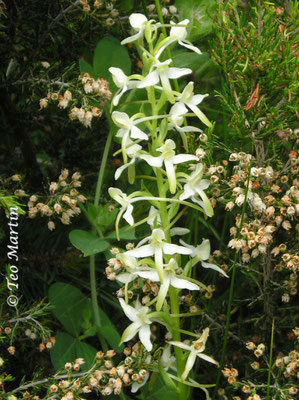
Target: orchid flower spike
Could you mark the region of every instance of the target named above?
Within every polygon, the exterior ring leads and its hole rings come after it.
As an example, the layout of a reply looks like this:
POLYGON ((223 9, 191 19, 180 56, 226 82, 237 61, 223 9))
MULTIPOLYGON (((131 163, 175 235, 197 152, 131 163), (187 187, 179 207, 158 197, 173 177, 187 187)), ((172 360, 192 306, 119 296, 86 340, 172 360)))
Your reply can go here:
POLYGON ((196 115, 206 126, 211 127, 212 125, 210 121, 208 119, 204 114, 197 106, 199 104, 203 101, 204 98, 208 96, 208 94, 200 95, 202 94, 194 95, 194 84, 193 82, 189 82, 186 86, 183 91, 175 100, 183 104, 184 104, 192 110, 196 115))
POLYGON ((211 357, 202 353, 205 349, 205 345, 209 334, 209 328, 205 328, 202 334, 198 340, 192 342, 192 345, 188 345, 184 343, 176 341, 169 341, 168 343, 181 348, 187 351, 191 351, 186 362, 185 368, 181 378, 184 382, 196 361, 196 357, 198 357, 214 364, 218 365, 218 362, 211 357))
MULTIPOLYGON (((170 285, 177 289, 200 290, 199 286, 185 279, 181 278, 176 274, 176 270, 178 269, 178 265, 175 259, 172 257, 168 264, 164 265, 164 272, 163 270, 164 278, 163 283, 161 284, 159 292, 157 297, 156 310, 160 311, 164 303, 170 285)), ((145 271, 139 272, 139 276, 145 279, 148 279, 154 282, 161 282, 157 271, 152 270, 150 271, 145 271)))
POLYGON ((182 154, 176 155, 174 150, 176 147, 175 143, 172 139, 167 139, 164 145, 157 149, 157 151, 161 152, 161 156, 155 157, 154 156, 141 154, 140 158, 144 160, 153 167, 161 167, 163 162, 165 167, 168 179, 169 185, 169 189, 172 194, 174 194, 176 190, 176 176, 175 169, 174 165, 185 162, 199 160, 195 155, 186 154, 182 154))
POLYGON ((186 28, 190 21, 186 19, 176 24, 172 21, 169 23, 173 26, 170 30, 169 37, 168 37, 161 42, 158 46, 158 53, 157 51, 156 56, 158 59, 167 46, 177 41, 180 45, 199 54, 202 54, 200 50, 196 47, 191 44, 192 43, 186 40, 187 34, 187 30, 186 28))
POLYGON ((171 59, 165 60, 167 61, 161 62, 156 59, 152 66, 150 71, 148 75, 141 81, 137 84, 136 88, 144 88, 156 85, 160 80, 165 94, 170 103, 174 104, 175 102, 173 91, 170 84, 169 79, 177 79, 185 75, 192 73, 192 70, 188 68, 183 68, 169 67, 169 65, 172 61, 171 59))
POLYGON ((195 169, 187 179, 182 180, 186 182, 184 186, 184 192, 180 195, 179 199, 182 201, 191 197, 192 201, 199 204, 204 210, 206 214, 210 217, 214 216, 214 211, 209 199, 208 198, 205 193, 204 190, 208 188, 210 184, 210 181, 206 179, 202 179, 203 173, 203 164, 197 164, 195 169), (202 199, 200 200, 198 199, 198 195, 202 199))
POLYGON ((150 330, 150 325, 152 322, 147 314, 151 310, 147 307, 141 306, 140 302, 137 299, 135 308, 127 304, 124 300, 125 299, 119 298, 120 304, 125 314, 132 322, 125 330, 122 335, 121 339, 121 343, 126 342, 130 340, 138 333, 141 342, 147 351, 150 352, 153 346, 150 340, 151 331, 150 330))
POLYGON ((129 20, 130 24, 132 27, 137 33, 125 39, 121 42, 122 45, 133 42, 143 37, 146 26, 148 22, 147 17, 140 13, 134 13, 130 15, 129 20))
POLYGON ((202 267, 215 270, 224 276, 228 278, 228 276, 221 268, 216 265, 212 263, 204 262, 210 257, 210 253, 211 249, 210 246, 210 242, 208 239, 204 239, 201 244, 196 247, 187 244, 182 240, 180 240, 180 243, 191 250, 192 252, 191 256, 193 259, 192 265, 194 266, 197 262, 201 262, 202 267))
POLYGON ((161 229, 154 229, 149 237, 145 238, 139 242, 135 249, 125 252, 125 254, 131 255, 137 258, 143 258, 151 256, 154 256, 155 265, 159 276, 160 282, 163 283, 164 276, 163 265, 163 254, 167 254, 172 255, 176 253, 190 255, 192 252, 192 250, 186 247, 176 245, 165 242, 165 232, 161 229), (149 244, 144 245, 147 241, 149 244))

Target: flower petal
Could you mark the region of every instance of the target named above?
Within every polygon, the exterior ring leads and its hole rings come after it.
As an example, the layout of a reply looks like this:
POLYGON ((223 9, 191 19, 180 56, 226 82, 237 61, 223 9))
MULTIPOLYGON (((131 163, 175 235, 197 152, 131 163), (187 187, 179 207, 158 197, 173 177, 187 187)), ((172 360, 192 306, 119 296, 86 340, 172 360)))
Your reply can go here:
POLYGON ((171 255, 176 253, 190 255, 192 252, 192 250, 188 248, 181 246, 173 244, 168 243, 164 243, 163 248, 165 254, 169 254, 171 255))
POLYGON ((124 299, 120 298, 119 297, 119 301, 122 308, 126 316, 133 322, 137 321, 137 312, 135 308, 127 304, 126 303, 124 299))
POLYGON ((136 30, 139 30, 143 28, 144 24, 148 21, 145 15, 144 15, 140 13, 132 13, 129 18, 130 25, 136 30))
POLYGON ((218 365, 218 362, 211 357, 205 354, 200 353, 196 355, 199 356, 197 357, 204 359, 206 361, 208 361, 214 364, 218 365))
POLYGON ((169 71, 167 72, 162 71, 161 73, 160 71, 160 78, 162 86, 164 90, 166 96, 170 103, 174 104, 175 102, 175 101, 172 88, 169 81, 169 71))
POLYGON ((121 339, 121 343, 124 342, 126 342, 132 339, 138 332, 140 328, 140 323, 141 322, 137 321, 135 322, 134 322, 127 327, 123 333, 121 339))
POLYGON ((133 208, 132 204, 128 204, 127 207, 127 209, 123 216, 123 217, 129 224, 130 225, 132 226, 134 224, 134 220, 132 215, 133 209, 133 208))
POLYGON ((176 79, 188 74, 191 74, 192 72, 193 71, 189 68, 184 68, 170 67, 168 72, 167 73, 168 77, 171 79, 176 79))
POLYGON ((143 88, 151 86, 153 86, 159 82, 159 76, 157 71, 155 70, 151 72, 150 72, 146 77, 135 86, 138 88, 143 88))
POLYGON ((187 103, 187 104, 190 108, 196 115, 206 126, 211 127, 212 127, 212 125, 211 123, 201 110, 195 105, 190 102, 187 103))
POLYGON ((196 192, 198 193, 202 200, 204 204, 204 207, 203 207, 206 213, 209 217, 212 217, 214 215, 214 211, 210 201, 208 197, 206 195, 204 191, 198 186, 197 188, 196 186, 196 192))
POLYGON ((188 345, 184 343, 177 341, 168 341, 167 343, 171 344, 172 345, 176 346, 188 351, 191 351, 191 346, 188 345))
POLYGON ((170 277, 167 273, 166 275, 165 273, 163 283, 161 284, 157 298, 156 309, 158 311, 160 311, 162 307, 168 291, 170 283, 170 277))
POLYGON ((131 131, 131 138, 136 139, 148 140, 148 135, 142 131, 136 126, 132 126, 131 131))
POLYGON ((211 249, 210 245, 210 241, 208 239, 204 239, 201 244, 196 247, 196 256, 197 256, 202 260, 206 260, 209 258, 211 249))
POLYGON ((184 371, 181 377, 183 381, 184 380, 186 379, 196 360, 196 354, 192 349, 188 357, 185 367, 184 371))
POLYGON ((116 276, 116 280, 119 281, 124 284, 132 282, 136 277, 137 276, 132 273, 121 273, 116 276))
POLYGON ((137 33, 136 34, 129 37, 121 41, 121 45, 125 45, 125 44, 133 42, 137 40, 143 36, 143 32, 141 31, 137 33))
MULTIPOLYGON (((172 159, 165 159, 164 162, 165 167, 168 179, 169 185, 169 189, 172 194, 174 194, 176 191, 176 178, 175 169, 173 164, 172 159)), ((174 158, 173 156, 172 158, 174 158)))
POLYGON ((154 250, 152 246, 150 245, 146 245, 130 250, 125 254, 131 255, 138 258, 142 258, 146 257, 151 256, 154 254, 154 250))
POLYGON ((182 201, 194 195, 195 193, 194 189, 192 187, 189 183, 186 183, 184 186, 184 192, 180 195, 179 199, 182 201))
POLYGON ((163 162, 163 158, 161 156, 157 157, 155 157, 150 155, 144 154, 142 154, 138 157, 141 159, 142 159, 147 162, 150 166, 155 167, 161 167, 163 162))
POLYGON ((188 42, 184 40, 179 40, 178 43, 182 46, 197 53, 197 54, 201 55, 203 53, 198 48, 190 44, 188 44, 188 42))
POLYGON ((150 340, 150 337, 151 333, 149 324, 146 324, 142 326, 139 331, 139 337, 141 342, 148 352, 150 352, 151 351, 153 346, 150 340))
POLYGON ((196 105, 200 104, 204 99, 205 98, 210 95, 208 94, 203 94, 205 95, 199 94, 192 96, 192 99, 190 101, 191 104, 196 105))
POLYGON ((199 290, 200 290, 200 287, 197 285, 184 279, 176 277, 177 276, 172 276, 170 282, 170 284, 174 287, 178 289, 199 290))
POLYGON ((126 113, 117 111, 113 111, 111 116, 114 123, 119 127, 123 129, 131 129, 132 123, 132 122, 130 118, 126 113))
POLYGON ((179 154, 174 156, 173 156, 171 160, 172 160, 173 164, 177 164, 190 161, 197 161, 198 159, 195 155, 187 154, 179 154))
POLYGON ((141 271, 135 273, 141 278, 148 279, 154 282, 159 282, 160 280, 157 271, 153 271, 155 270, 151 271, 141 271))
POLYGON ((114 179, 117 180, 118 180, 121 175, 123 171, 131 165, 134 164, 135 160, 135 158, 132 158, 132 160, 130 162, 125 164, 118 168, 115 172, 114 179))
POLYGON ((212 269, 220 273, 224 276, 228 278, 230 277, 221 269, 221 268, 216 265, 212 263, 207 263, 203 261, 202 260, 201 265, 205 268, 212 269))
POLYGON ((191 231, 187 228, 175 227, 170 229, 170 234, 171 236, 180 235, 184 235, 190 232, 191 231))

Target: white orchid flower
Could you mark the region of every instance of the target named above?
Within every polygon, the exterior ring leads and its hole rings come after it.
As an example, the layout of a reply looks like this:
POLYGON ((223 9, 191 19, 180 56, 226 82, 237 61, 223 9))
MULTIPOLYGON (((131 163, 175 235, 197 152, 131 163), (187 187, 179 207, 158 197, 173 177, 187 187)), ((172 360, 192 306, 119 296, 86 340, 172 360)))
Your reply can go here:
POLYGON ((137 33, 125 39, 121 42, 122 45, 133 42, 143 37, 147 22, 148 22, 147 17, 140 13, 134 13, 130 15, 129 20, 130 24, 132 27, 137 33))
POLYGON ((202 130, 196 127, 191 126, 187 126, 181 127, 183 123, 184 119, 184 115, 188 112, 188 110, 184 104, 179 102, 180 103, 175 103, 170 109, 168 121, 169 121, 168 128, 171 129, 175 128, 176 130, 180 132, 202 132, 202 130))
MULTIPOLYGON (((149 224, 152 229, 157 228, 161 226, 161 217, 159 211, 153 206, 151 206, 150 209, 149 214, 149 218, 147 219, 147 223, 149 224)), ((184 235, 190 232, 189 228, 175 227, 170 229, 170 235, 171 237, 177 235, 184 235)))
POLYGON ((127 158, 126 147, 128 147, 130 143, 130 138, 135 139, 148 140, 148 135, 144 132, 139 129, 136 125, 146 119, 138 119, 134 120, 134 116, 130 118, 126 113, 117 111, 112 112, 112 119, 115 124, 120 128, 117 133, 116 137, 122 137, 122 152, 125 164, 127 162, 127 158))
POLYGON ((117 202, 121 205, 120 213, 119 213, 117 218, 117 222, 119 221, 122 215, 123 215, 124 219, 132 226, 134 224, 134 220, 132 215, 133 209, 133 207, 131 203, 131 199, 124 193, 119 189, 117 188, 110 187, 108 190, 109 195, 117 202))
POLYGON ((208 239, 204 239, 201 244, 196 247, 187 244, 182 240, 180 238, 180 243, 191 250, 192 252, 191 256, 193 259, 192 265, 194 266, 197 262, 201 262, 201 264, 204 268, 211 269, 212 269, 218 272, 224 276, 228 278, 228 276, 221 268, 216 265, 212 263, 205 262, 210 256, 211 249, 210 245, 210 241, 208 239))
POLYGON ((191 197, 192 200, 202 206, 207 215, 210 217, 214 215, 214 211, 209 199, 208 198, 205 193, 204 190, 208 188, 210 184, 210 181, 206 179, 202 179, 203 173, 203 164, 197 164, 195 169, 185 181, 184 190, 182 194, 180 195, 179 199, 182 201, 191 197), (197 199, 198 195, 202 200, 197 199))
POLYGON ((185 381, 190 371, 195 363, 197 357, 214 364, 219 365, 217 361, 203 353, 205 349, 205 345, 209 334, 209 328, 205 328, 202 334, 198 340, 192 342, 192 345, 188 345, 184 343, 176 341, 168 341, 168 343, 181 348, 187 351, 191 351, 186 362, 185 368, 181 378, 184 382, 185 381))
POLYGON ((135 143, 135 145, 128 137, 127 142, 127 146, 125 149, 125 151, 128 157, 131 158, 130 162, 124 164, 115 171, 115 177, 114 175, 115 180, 118 180, 124 170, 134 164, 136 160, 136 158, 138 158, 140 154, 140 150, 142 150, 142 146, 139 145, 135 143))
POLYGON ((161 364, 165 371, 167 371, 169 368, 172 369, 176 371, 177 370, 176 365, 176 360, 175 356, 171 356, 171 346, 168 344, 167 343, 164 347, 164 349, 161 358, 161 364))
POLYGON ((151 256, 154 256, 155 265, 160 279, 160 282, 163 283, 164 276, 163 272, 163 254, 172 255, 176 253, 188 255, 192 254, 192 250, 186 247, 180 246, 173 244, 165 242, 165 234, 163 230, 158 228, 153 230, 151 235, 149 237, 145 238, 139 242, 135 249, 125 252, 125 254, 131 255, 137 258, 143 258, 151 256), (147 241, 149 244, 144 245, 147 241))
POLYGON ((200 95, 202 94, 194 95, 194 84, 193 82, 189 82, 186 86, 181 94, 175 100, 183 104, 184 104, 192 110, 196 115, 206 126, 211 127, 212 125, 205 115, 204 114, 197 106, 199 104, 203 101, 204 98, 208 96, 208 94, 200 95))
POLYGON ((119 89, 116 93, 112 101, 113 106, 117 106, 120 98, 125 92, 131 89, 136 88, 136 86, 139 81, 137 80, 132 80, 132 78, 137 77, 137 75, 133 75, 128 77, 120 68, 112 67, 108 68, 112 76, 112 78, 115 84, 118 88, 119 89))
POLYGON ((160 43, 158 47, 158 51, 156 55, 157 58, 161 57, 160 56, 167 46, 177 41, 180 45, 199 54, 202 54, 200 50, 196 47, 192 45, 189 41, 186 40, 187 34, 187 30, 186 28, 190 21, 186 19, 176 24, 172 21, 169 23, 173 26, 170 30, 169 36, 160 43))
POLYGON ((130 255, 123 253, 119 253, 116 257, 122 264, 122 265, 126 270, 128 272, 121 273, 117 275, 116 276, 116 280, 117 280, 125 284, 132 282, 136 277, 140 271, 140 266, 139 268, 138 262, 136 258, 130 255))
POLYGON ((135 308, 129 305, 121 298, 119 298, 120 303, 123 310, 125 314, 132 322, 125 330, 122 335, 121 339, 121 343, 126 342, 130 340, 138 333, 141 342, 147 351, 150 352, 153 346, 150 340, 151 331, 150 330, 150 325, 152 322, 148 316, 149 308, 145 306, 141 306, 140 302, 137 299, 135 308))
MULTIPOLYGON (((163 272, 163 283, 161 283, 160 289, 157 297, 156 310, 160 311, 162 307, 168 291, 170 285, 177 289, 200 290, 199 286, 181 277, 177 276, 176 271, 178 267, 176 260, 172 257, 168 264, 164 265, 163 272)), ((154 270, 150 271, 143 271, 139 273, 139 276, 143 278, 148 279, 154 282, 160 282, 160 278, 158 272, 154 270)))
POLYGON ((187 154, 183 154, 175 155, 174 149, 176 148, 175 142, 171 139, 167 139, 164 145, 157 149, 157 151, 162 152, 161 156, 156 157, 149 155, 140 155, 140 158, 144 160, 153 167, 161 167, 163 163, 165 167, 168 179, 170 192, 174 194, 176 190, 176 175, 174 165, 177 164, 190 161, 198 160, 198 158, 194 155, 187 154))
POLYGON ((137 88, 144 88, 156 85, 160 80, 162 85, 164 92, 167 98, 172 104, 175 103, 174 94, 173 96, 173 91, 170 84, 169 79, 177 79, 185 75, 192 73, 192 70, 188 68, 183 68, 169 67, 169 65, 172 61, 171 59, 165 60, 167 61, 161 62, 156 59, 152 66, 150 71, 148 75, 141 81, 137 84, 137 88))

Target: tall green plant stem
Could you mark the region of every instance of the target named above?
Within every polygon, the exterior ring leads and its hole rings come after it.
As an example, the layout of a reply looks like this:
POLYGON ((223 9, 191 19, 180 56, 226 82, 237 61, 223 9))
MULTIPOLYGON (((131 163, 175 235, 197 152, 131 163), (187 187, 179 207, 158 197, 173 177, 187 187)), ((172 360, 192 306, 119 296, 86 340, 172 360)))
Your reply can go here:
MULTIPOLYGON (((91 255, 89 260, 90 276, 91 295, 92 305, 93 312, 96 326, 99 328, 102 326, 101 321, 97 297, 96 283, 95 262, 95 255, 91 255)), ((105 145, 98 176, 95 195, 94 203, 95 207, 98 207, 101 194, 102 186, 104 177, 105 169, 107 162, 109 151, 113 137, 113 133, 112 129, 110 129, 105 145)), ((103 350, 108 350, 106 342, 99 332, 99 339, 103 350)), ((92 230, 93 235, 97 232, 94 226, 92 230)))
POLYGON ((271 385, 270 387, 271 381, 271 377, 272 361, 273 349, 274 331, 274 319, 272 322, 271 338, 270 345, 269 366, 267 381, 267 387, 266 400, 270 400, 270 391, 271 385))

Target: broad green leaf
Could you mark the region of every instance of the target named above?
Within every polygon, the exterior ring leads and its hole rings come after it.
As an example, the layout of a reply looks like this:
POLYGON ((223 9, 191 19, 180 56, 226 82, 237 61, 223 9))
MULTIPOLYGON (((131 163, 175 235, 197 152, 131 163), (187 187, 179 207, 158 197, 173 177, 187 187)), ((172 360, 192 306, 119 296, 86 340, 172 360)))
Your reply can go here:
POLYGON ((194 52, 189 52, 182 50, 178 50, 173 52, 172 56, 173 64, 176 67, 182 68, 186 67, 190 68, 195 72, 206 62, 211 59, 210 58, 208 54, 209 53, 204 53, 200 54, 200 55, 194 52))
MULTIPOLYGON (((135 232, 135 228, 127 230, 126 231, 127 227, 124 228, 121 228, 119 231, 119 235, 121 240, 134 240, 136 239, 135 232)), ((111 240, 113 239, 116 239, 116 233, 114 232, 110 234, 105 238, 111 240)))
POLYGON ((193 28, 188 30, 188 39, 192 42, 211 33, 213 26, 213 15, 217 7, 217 0, 176 0, 176 6, 179 12, 179 21, 186 19, 190 20, 189 26, 193 28))
POLYGON ((85 73, 85 72, 89 73, 91 77, 95 78, 95 76, 93 68, 89 63, 82 58, 79 61, 79 65, 80 71, 81 73, 85 73))
MULTIPOLYGON (((131 63, 130 58, 127 51, 125 47, 121 45, 119 41, 115 38, 110 36, 104 38, 99 41, 97 45, 94 53, 93 62, 93 69, 96 76, 102 78, 106 79, 110 84, 113 83, 110 72, 108 70, 111 66, 121 68, 126 75, 129 75, 131 72, 131 63)), ((112 84, 112 91, 114 86, 116 85, 112 84)))
POLYGON ((81 230, 72 230, 69 235, 69 239, 73 246, 82 251, 85 257, 99 253, 104 251, 110 244, 106 241, 89 232, 81 230))
POLYGON ((112 323, 111 325, 107 325, 100 328, 100 332, 108 342, 113 349, 117 351, 122 351, 124 346, 122 345, 119 346, 119 345, 121 338, 118 332, 113 326, 112 323))
POLYGON ((122 0, 120 4, 120 8, 124 13, 128 13, 129 12, 133 9, 134 5, 134 0, 122 0))
POLYGON ((177 396, 176 392, 175 392, 167 387, 163 381, 160 376, 155 373, 153 373, 149 381, 146 385, 141 388, 141 395, 137 398, 144 400, 178 400, 178 396, 177 396))
POLYGON ((90 302, 88 298, 82 294, 80 290, 69 284, 57 282, 50 286, 49 293, 49 301, 52 306, 54 306, 52 312, 61 323, 68 332, 75 336, 78 336, 82 330, 82 326, 84 319, 85 310, 90 308, 90 302))
POLYGON ((55 345, 51 348, 50 353, 51 360, 53 365, 56 370, 63 369, 66 362, 73 362, 77 358, 84 358, 85 364, 81 365, 81 370, 86 371, 91 368, 97 351, 94 347, 75 338, 67 333, 58 333, 55 337, 55 345))

